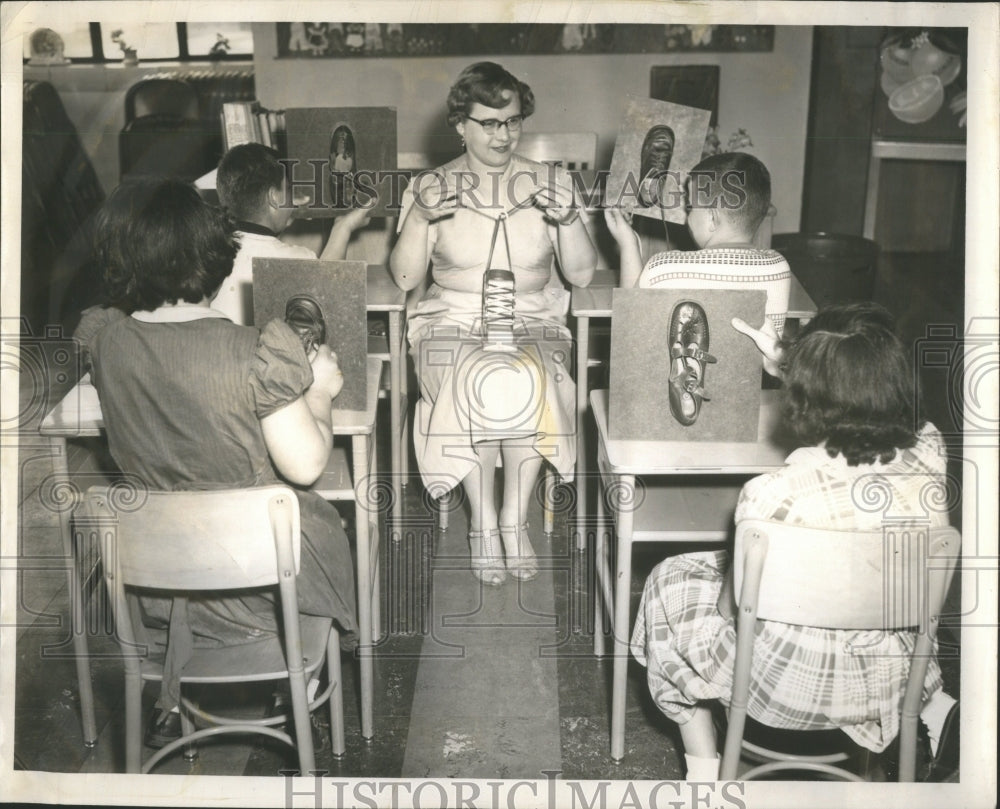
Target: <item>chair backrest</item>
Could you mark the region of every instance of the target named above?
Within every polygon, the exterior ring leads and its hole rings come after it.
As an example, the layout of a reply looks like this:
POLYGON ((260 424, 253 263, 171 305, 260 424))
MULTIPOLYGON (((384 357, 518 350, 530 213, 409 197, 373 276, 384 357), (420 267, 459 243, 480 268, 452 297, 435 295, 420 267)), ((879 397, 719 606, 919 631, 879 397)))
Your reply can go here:
POLYGON ((299 508, 295 493, 286 486, 270 486, 250 489, 172 492, 136 492, 135 497, 123 502, 114 488, 94 487, 88 492, 83 511, 100 532, 104 565, 125 585, 166 590, 220 590, 262 587, 281 583, 285 571, 291 571, 292 582, 300 564, 299 508))
POLYGON ((939 613, 959 551, 960 534, 950 526, 931 528, 925 525, 887 524, 879 531, 864 532, 812 529, 786 523, 746 520, 737 524, 734 559, 737 604, 744 605, 756 595, 756 618, 799 625, 839 629, 884 629, 923 626, 939 613))
POLYGON ((137 82, 128 88, 125 98, 125 118, 126 124, 137 118, 149 115, 161 115, 181 119, 199 119, 199 100, 197 92, 191 85, 181 79, 161 78, 152 78, 137 82))
POLYGON ((521 135, 516 152, 527 159, 548 163, 559 163, 563 168, 577 170, 594 170, 597 157, 597 134, 592 132, 570 132, 566 133, 548 132, 526 132, 521 135))

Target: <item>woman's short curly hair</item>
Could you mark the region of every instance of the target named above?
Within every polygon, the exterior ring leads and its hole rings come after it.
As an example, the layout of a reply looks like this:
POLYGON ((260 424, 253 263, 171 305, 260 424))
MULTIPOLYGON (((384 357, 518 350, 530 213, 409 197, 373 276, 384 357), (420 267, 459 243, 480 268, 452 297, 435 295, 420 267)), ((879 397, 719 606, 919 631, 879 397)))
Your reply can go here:
POLYGON ((234 223, 222 210, 204 201, 193 185, 175 180, 146 180, 126 181, 112 192, 99 213, 96 250, 111 303, 127 311, 152 310, 165 303, 189 302, 196 303, 216 292, 225 278, 231 273, 238 246, 234 223))
POLYGON ((857 303, 829 307, 820 311, 786 349, 784 378, 785 392, 785 417, 794 434, 807 445, 823 444, 831 458, 842 453, 851 466, 892 460, 897 450, 911 447, 916 443, 915 386, 907 353, 895 332, 893 318, 884 308, 873 303, 857 303))
POLYGON ((521 114, 528 118, 534 111, 535 103, 534 94, 529 86, 515 77, 501 66, 492 62, 485 61, 472 64, 464 69, 450 89, 447 100, 448 110, 447 122, 449 126, 454 126, 467 116, 473 104, 478 103, 497 109, 504 108, 511 98, 504 96, 507 91, 511 92, 519 98, 521 114))

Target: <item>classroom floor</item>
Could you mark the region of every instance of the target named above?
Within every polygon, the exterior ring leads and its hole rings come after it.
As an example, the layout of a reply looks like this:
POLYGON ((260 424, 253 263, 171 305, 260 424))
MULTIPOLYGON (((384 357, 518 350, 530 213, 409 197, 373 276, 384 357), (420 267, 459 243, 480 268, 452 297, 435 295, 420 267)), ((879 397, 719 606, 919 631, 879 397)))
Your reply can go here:
MULTIPOLYGON (((375 739, 365 743, 360 736, 357 671, 350 657, 344 657, 347 755, 334 761, 322 726, 317 729, 317 765, 332 775, 353 776, 539 779, 554 774, 563 779, 676 779, 682 776, 679 736, 648 699, 643 669, 631 661, 626 716, 626 756, 616 765, 609 757, 611 659, 592 655, 592 561, 570 545, 573 489, 563 489, 553 535, 542 537, 540 507, 535 502, 529 520, 542 567, 538 579, 524 584, 510 579, 502 588, 482 588, 467 569, 465 509, 452 510, 450 529, 443 533, 435 527, 435 512, 414 474, 405 490, 403 542, 381 548, 384 640, 376 649, 375 739)), ((100 608, 91 614, 91 651, 99 740, 92 750, 82 745, 74 664, 68 653, 68 599, 52 487, 52 446, 32 434, 28 423, 20 446, 19 583, 14 737, 17 768, 82 774, 123 770, 123 682, 116 646, 107 634, 100 608)), ((904 339, 916 346, 962 326, 962 262, 952 255, 883 255, 875 297, 896 312, 904 339)), ((174 756, 157 772, 274 775, 295 761, 279 744, 243 740, 205 744, 194 764, 174 756)), ((957 419, 947 385, 933 384, 943 369, 924 362, 924 414, 954 438, 957 419)), ((69 462, 73 479, 84 488, 103 478, 108 460, 98 440, 78 440, 70 443, 69 462)), ((958 631, 946 625, 940 634, 946 690, 959 697, 958 631)), ((636 550, 632 585, 633 609, 647 571, 672 549, 652 543, 636 550)), ((236 696, 252 711, 264 712, 270 692, 247 687, 236 696)), ((958 588, 953 586, 946 612, 958 613, 958 588)), ((25 398, 28 420, 41 418, 25 398)), ((962 472, 957 457, 950 471, 962 472)))

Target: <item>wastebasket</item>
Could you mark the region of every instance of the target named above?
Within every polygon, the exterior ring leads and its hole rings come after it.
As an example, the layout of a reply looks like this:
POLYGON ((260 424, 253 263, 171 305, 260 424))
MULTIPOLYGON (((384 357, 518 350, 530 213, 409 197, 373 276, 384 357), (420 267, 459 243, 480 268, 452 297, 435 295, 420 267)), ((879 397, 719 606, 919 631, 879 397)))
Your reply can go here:
POLYGON ((821 233, 774 234, 771 246, 786 258, 793 273, 818 306, 855 301, 869 301, 873 299, 879 250, 876 242, 859 236, 821 233))

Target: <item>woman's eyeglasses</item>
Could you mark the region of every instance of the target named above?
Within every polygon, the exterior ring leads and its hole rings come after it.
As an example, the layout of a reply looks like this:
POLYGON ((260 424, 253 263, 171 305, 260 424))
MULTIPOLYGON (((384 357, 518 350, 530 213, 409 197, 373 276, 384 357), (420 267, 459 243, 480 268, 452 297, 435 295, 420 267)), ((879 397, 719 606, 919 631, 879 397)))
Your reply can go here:
POLYGON ((494 135, 501 126, 506 126, 509 132, 519 132, 525 116, 518 114, 510 117, 502 121, 498 119, 494 118, 480 120, 466 115, 465 119, 473 121, 481 126, 485 134, 489 136, 494 135))

